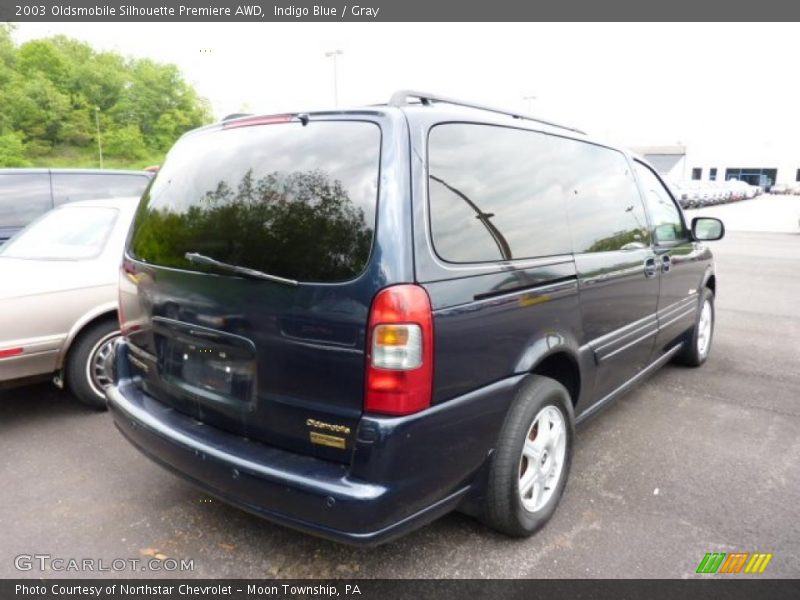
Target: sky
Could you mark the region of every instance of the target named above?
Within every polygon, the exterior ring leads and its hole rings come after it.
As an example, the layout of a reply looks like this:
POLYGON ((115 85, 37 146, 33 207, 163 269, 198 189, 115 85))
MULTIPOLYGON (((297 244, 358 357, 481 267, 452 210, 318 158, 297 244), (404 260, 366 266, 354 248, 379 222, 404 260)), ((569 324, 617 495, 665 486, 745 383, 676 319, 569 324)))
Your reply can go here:
POLYGON ((210 102, 216 117, 239 111, 267 113, 331 108, 334 104, 333 62, 324 53, 341 49, 337 58, 339 107, 386 102, 395 89, 411 88, 507 107, 582 128, 599 137, 624 145, 669 145, 679 143, 721 149, 731 144, 800 154, 800 87, 797 83, 797 58, 800 54, 800 24, 585 24, 253 23, 19 23, 14 37, 20 42, 59 33, 87 41, 96 48, 178 64, 188 81, 210 102))

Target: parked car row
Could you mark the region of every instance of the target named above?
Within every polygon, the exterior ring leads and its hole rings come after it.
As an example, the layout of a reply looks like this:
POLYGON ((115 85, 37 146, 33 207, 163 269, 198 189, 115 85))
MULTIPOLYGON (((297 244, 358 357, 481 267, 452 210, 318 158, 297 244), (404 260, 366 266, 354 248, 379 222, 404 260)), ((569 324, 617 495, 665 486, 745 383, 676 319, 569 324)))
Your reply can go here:
POLYGON ((771 194, 788 195, 800 195, 800 182, 795 182, 791 183, 779 183, 772 186, 769 191, 771 194))
POLYGON ((684 209, 701 207, 754 198, 765 191, 760 187, 751 185, 743 181, 735 180, 723 181, 725 182, 709 181, 697 181, 671 182, 670 186, 676 199, 684 209))

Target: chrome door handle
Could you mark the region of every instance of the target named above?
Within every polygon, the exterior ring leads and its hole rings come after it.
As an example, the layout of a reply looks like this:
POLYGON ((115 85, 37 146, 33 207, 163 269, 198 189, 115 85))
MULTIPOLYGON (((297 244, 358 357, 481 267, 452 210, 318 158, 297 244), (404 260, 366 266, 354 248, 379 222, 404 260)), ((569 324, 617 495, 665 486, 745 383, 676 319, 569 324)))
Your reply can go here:
POLYGON ((662 256, 662 272, 666 273, 667 272, 671 269, 671 259, 670 255, 667 254, 662 256))
POLYGON ((645 260, 644 265, 644 271, 645 277, 650 278, 656 276, 657 272, 657 266, 655 257, 650 257, 645 260))

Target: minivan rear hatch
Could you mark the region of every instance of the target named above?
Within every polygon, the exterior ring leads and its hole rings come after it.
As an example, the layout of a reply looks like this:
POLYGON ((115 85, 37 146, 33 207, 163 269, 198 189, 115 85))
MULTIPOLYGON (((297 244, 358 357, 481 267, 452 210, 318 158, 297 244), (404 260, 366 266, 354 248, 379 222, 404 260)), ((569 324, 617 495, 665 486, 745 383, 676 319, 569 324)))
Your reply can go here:
POLYGON ((335 460, 347 460, 363 405, 365 331, 375 283, 366 271, 371 262, 380 166, 381 131, 377 123, 361 120, 311 120, 291 116, 241 119, 185 136, 168 155, 166 162, 142 200, 130 236, 120 286, 120 315, 130 346, 131 366, 146 393, 201 422, 259 441, 335 460))

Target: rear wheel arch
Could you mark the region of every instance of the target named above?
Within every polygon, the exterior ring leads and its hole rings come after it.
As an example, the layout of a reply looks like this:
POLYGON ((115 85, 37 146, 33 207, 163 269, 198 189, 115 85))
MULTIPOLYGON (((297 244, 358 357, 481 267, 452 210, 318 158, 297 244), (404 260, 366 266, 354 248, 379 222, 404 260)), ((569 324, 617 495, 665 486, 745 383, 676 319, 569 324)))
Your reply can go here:
POLYGON ((117 309, 115 308, 100 313, 91 317, 79 324, 69 336, 61 355, 59 368, 62 372, 66 366, 77 341, 90 329, 100 322, 111 321, 118 321, 117 309))
POLYGON ((579 364, 576 358, 568 352, 564 350, 558 350, 542 358, 531 370, 531 374, 547 377, 556 381, 565 387, 569 393, 574 408, 579 399, 581 390, 581 374, 579 364))
POLYGON ((118 310, 117 301, 112 302, 107 302, 88 311, 75 321, 68 333, 62 345, 57 363, 57 370, 60 371, 64 368, 68 360, 68 356, 78 339, 87 329, 92 327, 99 322, 106 320, 118 320, 118 310))
POLYGON ((574 411, 581 389, 581 373, 577 357, 565 346, 560 346, 550 352, 537 358, 532 366, 528 367, 517 365, 517 373, 523 375, 516 385, 513 393, 515 397, 510 403, 498 426, 497 433, 498 437, 489 450, 482 470, 476 478, 476 489, 458 509, 466 514, 485 519, 485 504, 489 483, 491 465, 493 457, 502 441, 502 433, 518 402, 520 395, 524 395, 525 390, 543 378, 552 380, 566 389, 571 405, 566 407, 569 427, 574 429, 574 411))

